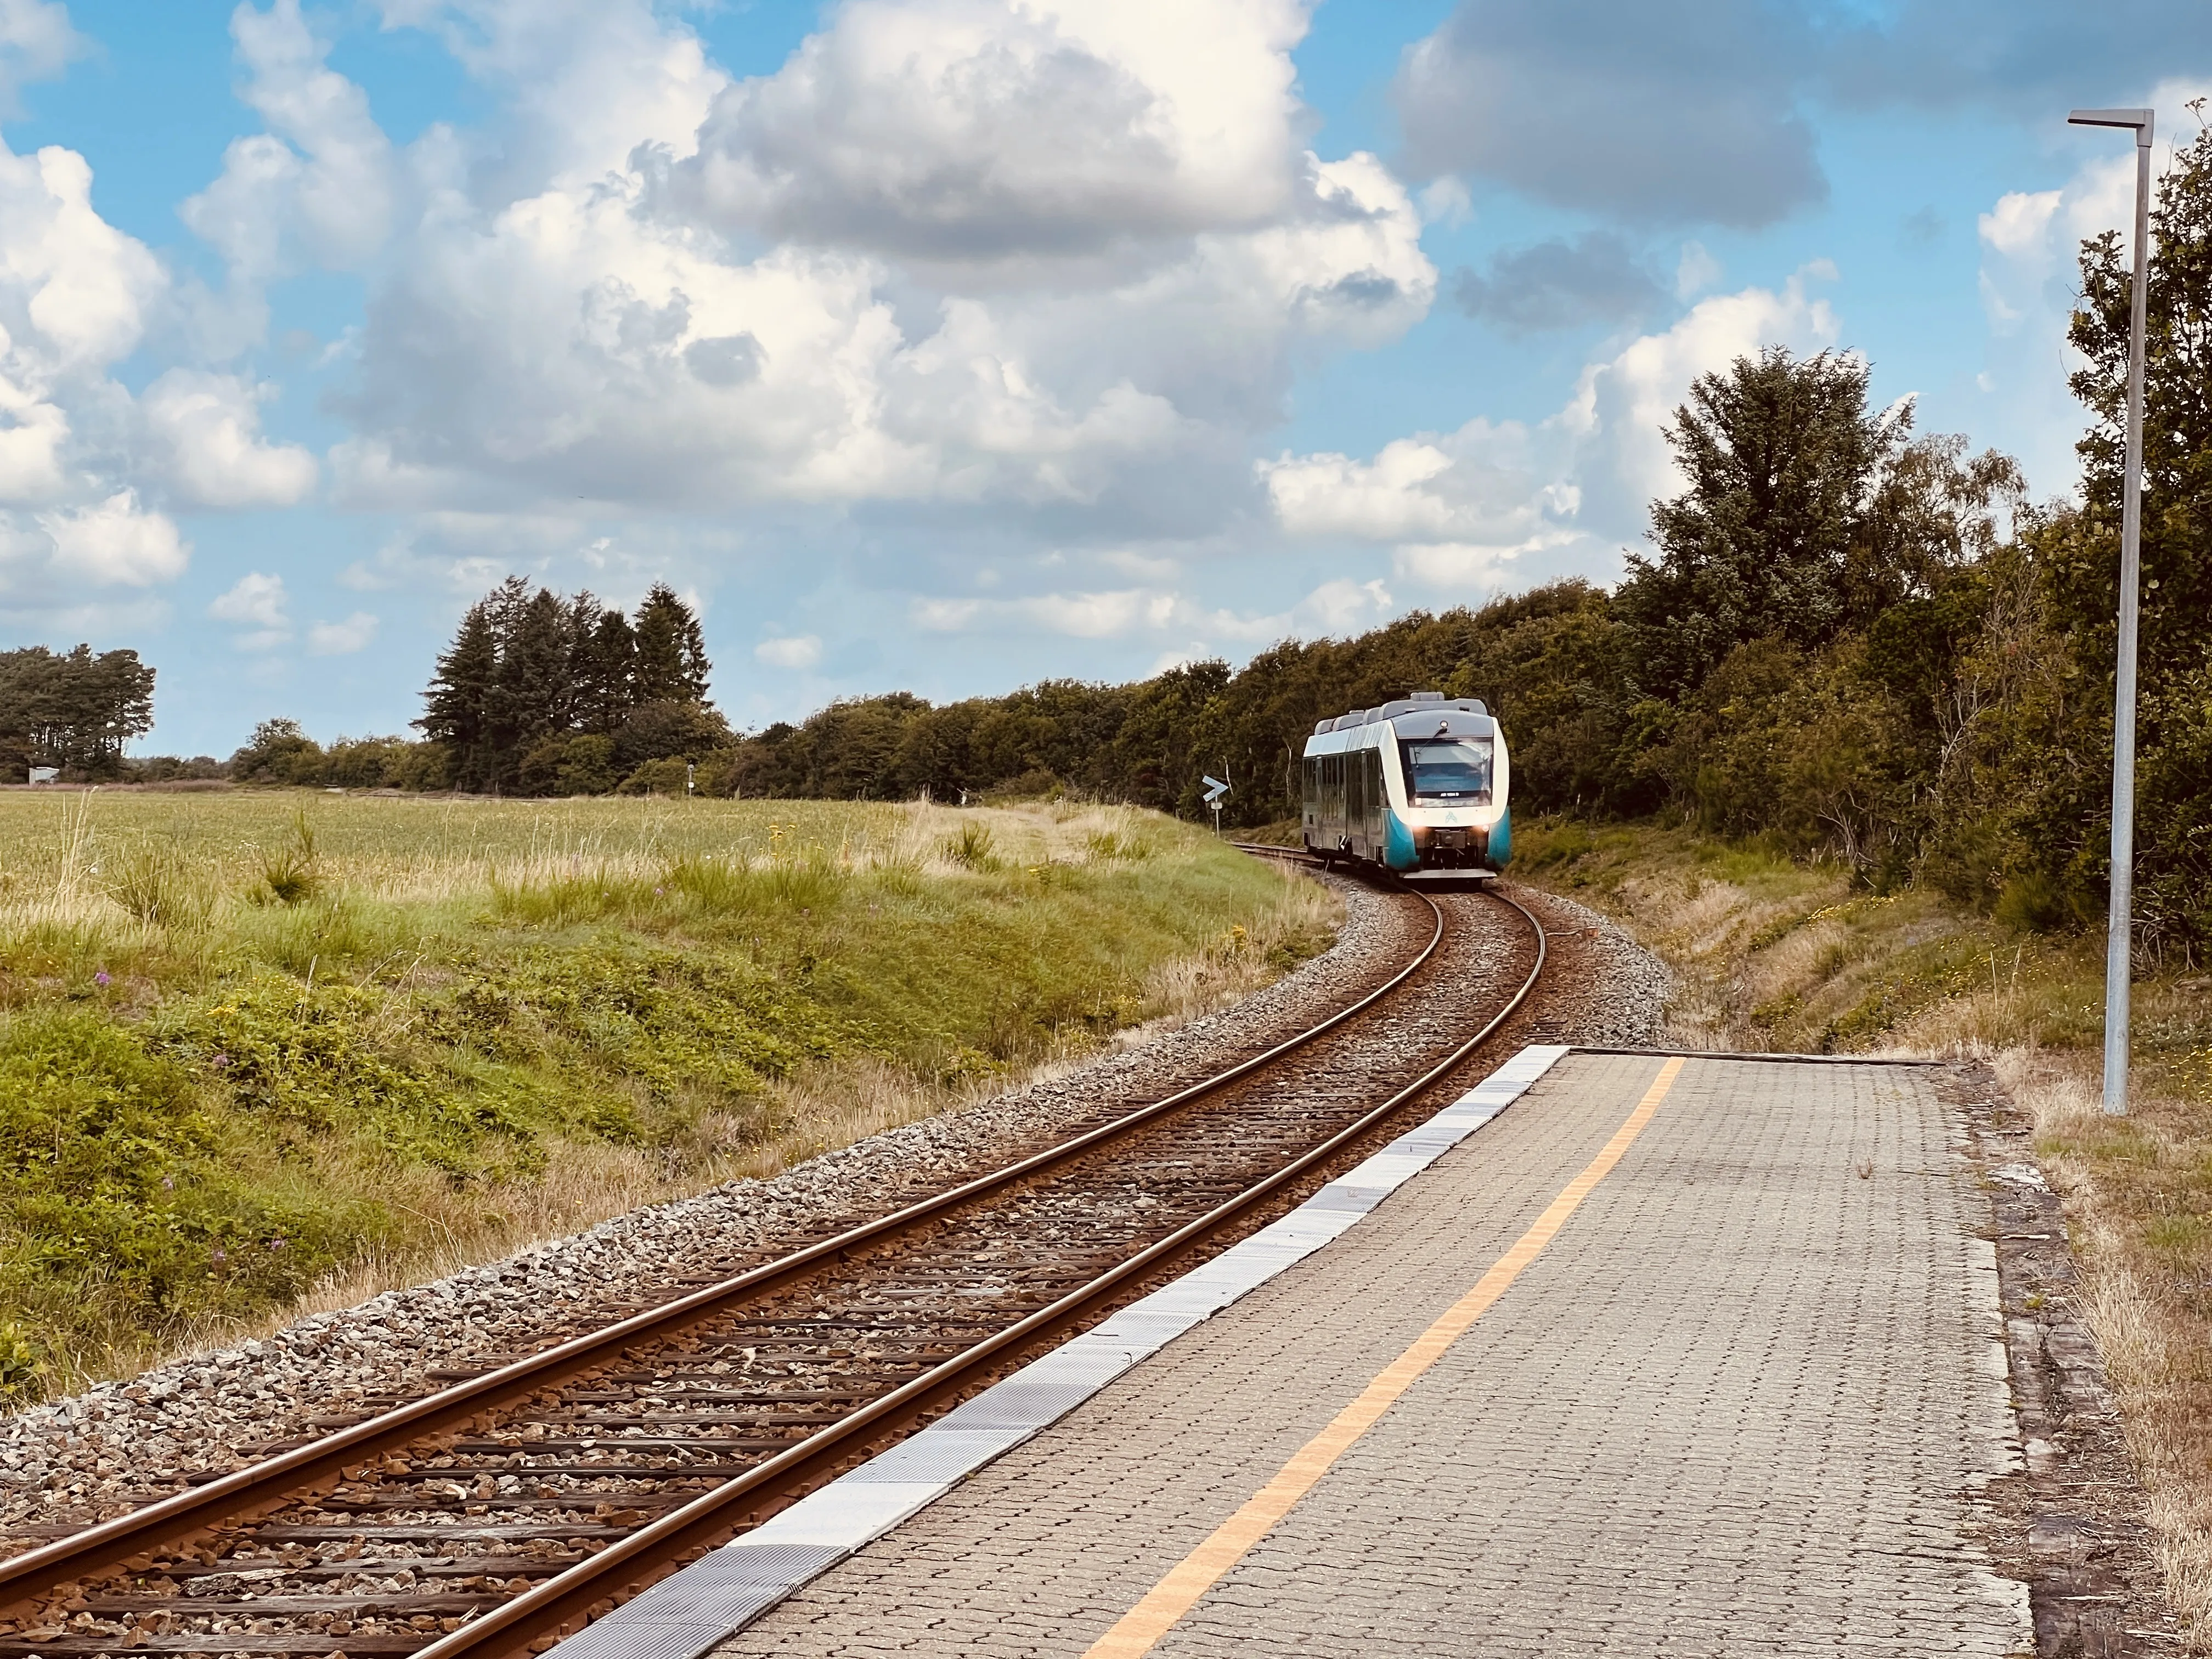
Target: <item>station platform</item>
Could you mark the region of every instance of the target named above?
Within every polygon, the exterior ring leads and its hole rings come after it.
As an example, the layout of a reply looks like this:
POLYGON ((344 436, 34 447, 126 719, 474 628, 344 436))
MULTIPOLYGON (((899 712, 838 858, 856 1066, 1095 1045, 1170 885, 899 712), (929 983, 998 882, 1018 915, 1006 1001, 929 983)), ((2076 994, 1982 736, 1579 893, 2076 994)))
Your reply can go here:
POLYGON ((1997 1572, 1978 1540, 1988 1480, 2019 1466, 1988 1218, 1959 1121, 1921 1066, 1528 1049, 1475 1091, 1287 1218, 558 1646, 560 1659, 918 1655, 1189 1659, 1197 1655, 2033 1655, 2027 1587, 1997 1572))

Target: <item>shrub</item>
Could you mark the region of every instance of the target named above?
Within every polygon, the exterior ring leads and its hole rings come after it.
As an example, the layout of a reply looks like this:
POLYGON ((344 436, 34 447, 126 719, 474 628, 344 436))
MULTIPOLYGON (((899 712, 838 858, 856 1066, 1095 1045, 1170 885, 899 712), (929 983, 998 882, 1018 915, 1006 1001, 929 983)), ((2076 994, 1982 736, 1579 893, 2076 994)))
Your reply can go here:
POLYGON ((253 896, 260 902, 270 899, 290 906, 313 896, 320 886, 313 830, 303 809, 295 813, 289 837, 283 847, 262 853, 263 882, 253 896))
POLYGON ((239 782, 308 786, 322 783, 326 758, 320 746, 307 736, 297 722, 288 719, 273 719, 258 723, 249 743, 234 753, 230 763, 233 778, 239 782))
POLYGON ((410 752, 418 745, 398 736, 337 739, 325 755, 321 781, 326 785, 351 789, 370 789, 395 787, 409 766, 410 752))
POLYGON ((111 859, 110 895, 136 920, 146 926, 191 928, 207 926, 212 906, 211 896, 192 861, 185 856, 173 836, 149 836, 111 859))
MULTIPOLYGON (((214 1123, 196 1109, 185 1068, 146 1050, 136 1035, 87 1010, 56 1010, 15 1018, 0 1027, 0 1282, 15 1304, 38 1311, 47 1328, 97 1338, 118 1328, 161 1329, 210 1314, 242 1314, 290 1296, 339 1258, 346 1232, 359 1233, 365 1221, 340 1200, 319 1207, 285 1202, 250 1185, 214 1123)), ((11 1321, 0 1324, 0 1392, 21 1398, 41 1391, 46 1380, 42 1344, 11 1321)))
POLYGON ((686 794, 689 764, 680 758, 667 758, 647 762, 624 778, 620 786, 620 793, 633 795, 653 794, 680 796, 686 794))
POLYGON ((963 823, 955 834, 946 837, 941 843, 941 849, 947 859, 964 868, 979 872, 999 868, 999 860, 995 857, 994 834, 988 825, 970 820, 963 823))
POLYGON ((520 763, 517 778, 524 792, 533 794, 564 796, 605 794, 616 787, 615 744, 610 737, 594 734, 566 734, 550 737, 530 749, 520 763))

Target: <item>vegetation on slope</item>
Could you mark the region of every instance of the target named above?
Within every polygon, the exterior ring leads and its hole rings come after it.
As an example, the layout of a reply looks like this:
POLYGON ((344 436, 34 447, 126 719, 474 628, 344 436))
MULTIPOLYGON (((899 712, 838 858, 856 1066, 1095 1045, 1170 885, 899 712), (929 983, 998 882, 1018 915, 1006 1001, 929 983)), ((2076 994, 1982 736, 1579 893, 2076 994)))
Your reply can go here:
POLYGON ((1117 807, 981 811, 776 804, 337 799, 251 793, 213 796, 0 796, 0 1384, 21 1396, 139 1362, 151 1351, 283 1305, 318 1285, 338 1300, 815 1151, 955 1100, 1161 1013, 1247 988, 1326 936, 1326 895, 1182 826, 1117 807))

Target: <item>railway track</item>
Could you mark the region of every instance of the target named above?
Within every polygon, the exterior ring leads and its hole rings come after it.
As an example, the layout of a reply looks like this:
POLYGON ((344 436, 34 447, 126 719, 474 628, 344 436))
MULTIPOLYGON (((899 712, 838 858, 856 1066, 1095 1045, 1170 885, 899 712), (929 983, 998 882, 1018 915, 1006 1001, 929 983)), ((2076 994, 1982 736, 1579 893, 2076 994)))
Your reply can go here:
POLYGON ((1420 1097, 1443 1086, 1531 995, 1544 969, 1544 928, 1528 910, 1498 893, 1404 897, 1434 918, 1426 942, 1383 983, 1288 1040, 1152 1103, 1081 1127, 1045 1152, 744 1272, 0 1563, 0 1656, 139 1652, 391 1655, 478 1659, 530 1652, 803 1494, 1199 1256, 1249 1234, 1358 1157, 1420 1097))

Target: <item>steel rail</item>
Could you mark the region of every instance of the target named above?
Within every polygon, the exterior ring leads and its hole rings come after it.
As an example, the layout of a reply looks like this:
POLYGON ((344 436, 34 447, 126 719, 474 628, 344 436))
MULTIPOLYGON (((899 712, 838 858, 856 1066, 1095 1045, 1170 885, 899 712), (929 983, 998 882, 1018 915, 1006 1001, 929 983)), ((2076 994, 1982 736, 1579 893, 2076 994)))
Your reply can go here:
POLYGON ((284 1452, 0 1562, 0 1614, 17 1611, 71 1583, 159 1547, 198 1535, 216 1524, 255 1516, 390 1449, 466 1425, 483 1414, 612 1360, 630 1346, 673 1334, 744 1299, 764 1296, 863 1249, 1051 1170, 1258 1072, 1336 1028, 1395 991, 1434 956, 1445 933, 1442 908, 1423 897, 1433 914, 1432 936, 1417 954, 1385 982, 1313 1025, 1254 1056, 1092 1130, 847 1231, 284 1452))
POLYGON ((871 1444, 983 1379, 997 1362, 1070 1327, 1358 1140, 1452 1071, 1499 1030, 1534 990, 1547 962, 1546 933, 1536 917, 1514 899, 1492 892, 1528 921, 1535 941, 1536 963, 1513 997, 1476 1034, 1414 1081, 1293 1161, 1075 1291, 841 1419, 772 1459, 677 1509, 489 1613, 414 1652, 412 1659, 521 1659, 537 1643, 579 1626, 601 1607, 649 1588, 666 1569, 732 1533, 780 1494, 817 1481, 871 1444))

